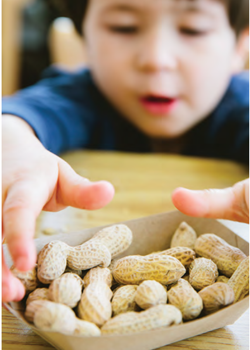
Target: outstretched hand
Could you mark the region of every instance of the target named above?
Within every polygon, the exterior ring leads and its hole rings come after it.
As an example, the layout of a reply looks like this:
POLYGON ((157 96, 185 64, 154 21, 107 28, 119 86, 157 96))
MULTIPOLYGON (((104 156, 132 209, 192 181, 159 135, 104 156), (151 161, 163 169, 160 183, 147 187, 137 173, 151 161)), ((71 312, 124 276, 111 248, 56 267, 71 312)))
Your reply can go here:
MULTIPOLYGON (((108 181, 91 182, 77 174, 65 161, 46 150, 41 144, 33 133, 28 125, 19 118, 11 119, 13 117, 3 117, 3 124, 5 128, 3 144, 3 163, 2 218, 3 236, 6 241, 15 266, 19 271, 26 271, 32 269, 36 262, 36 251, 33 238, 35 230, 36 219, 42 210, 57 211, 69 206, 83 209, 92 210, 101 208, 110 202, 114 194, 114 187, 108 181)), ((20 281, 12 275, 2 256, 2 301, 7 302, 22 299, 25 293, 24 287, 20 281)))
POLYGON ((196 190, 191 190, 179 187, 172 192, 172 199, 173 203, 178 210, 189 216, 224 219, 246 223, 249 223, 249 179, 246 179, 237 183, 232 187, 222 189, 196 190))

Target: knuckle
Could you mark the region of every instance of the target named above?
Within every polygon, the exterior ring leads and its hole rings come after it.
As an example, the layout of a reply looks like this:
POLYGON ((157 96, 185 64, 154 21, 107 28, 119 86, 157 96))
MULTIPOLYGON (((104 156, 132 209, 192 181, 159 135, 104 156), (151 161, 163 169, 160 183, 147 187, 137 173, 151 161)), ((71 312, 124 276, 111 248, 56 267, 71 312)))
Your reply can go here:
POLYGON ((12 214, 14 212, 18 210, 25 209, 29 208, 28 207, 28 204, 25 198, 14 198, 9 200, 8 200, 4 203, 3 212, 4 215, 12 214))

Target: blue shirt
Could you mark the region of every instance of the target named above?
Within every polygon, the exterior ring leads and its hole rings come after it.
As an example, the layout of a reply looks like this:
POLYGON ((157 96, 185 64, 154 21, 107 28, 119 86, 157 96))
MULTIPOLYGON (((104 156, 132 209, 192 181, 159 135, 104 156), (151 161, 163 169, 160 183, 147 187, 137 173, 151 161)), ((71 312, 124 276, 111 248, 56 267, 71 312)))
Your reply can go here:
MULTIPOLYGON (((2 112, 18 116, 25 120, 34 130, 37 136, 45 147, 52 152, 58 154, 68 150, 82 148, 100 150, 114 150, 130 152, 151 152, 152 148, 150 139, 123 117, 106 99, 95 84, 88 69, 82 69, 73 73, 64 71, 54 67, 51 67, 44 72, 43 79, 36 84, 20 91, 11 97, 3 97, 2 112)), ((224 96, 214 111, 188 132, 188 141, 182 150, 182 154, 192 156, 207 157, 229 159, 245 163, 249 162, 249 76, 247 71, 233 77, 224 96)))

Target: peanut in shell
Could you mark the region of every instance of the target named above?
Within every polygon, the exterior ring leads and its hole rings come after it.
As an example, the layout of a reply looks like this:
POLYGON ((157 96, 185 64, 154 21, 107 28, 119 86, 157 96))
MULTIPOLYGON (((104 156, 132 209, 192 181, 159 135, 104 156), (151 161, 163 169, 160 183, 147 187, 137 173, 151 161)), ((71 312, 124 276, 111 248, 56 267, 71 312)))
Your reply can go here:
POLYGON ((171 288, 168 292, 168 303, 175 306, 180 310, 182 314, 183 320, 190 320, 194 319, 199 316, 203 308, 203 303, 201 298, 189 282, 181 278, 171 288))
POLYGON ((116 281, 121 284, 139 284, 146 280, 154 280, 161 283, 165 285, 170 284, 175 282, 185 274, 186 270, 184 266, 180 263, 178 259, 168 255, 154 254, 149 254, 151 255, 143 256, 137 255, 124 257, 116 261, 115 265, 113 269, 113 276, 116 281))
POLYGON ((195 250, 198 255, 205 258, 211 259, 217 266, 220 273, 230 278, 234 272, 242 261, 247 257, 240 249, 229 244, 224 240, 218 236, 209 232, 198 237, 195 243, 195 250))
POLYGON ((173 233, 172 239, 170 245, 171 248, 176 247, 187 247, 193 249, 194 249, 195 242, 197 238, 197 235, 194 229, 189 225, 185 222, 183 221, 178 227, 174 234, 173 233))
POLYGON ((214 312, 224 307, 233 303, 234 301, 234 292, 232 288, 227 284, 222 282, 217 282, 213 284, 204 288, 198 293, 201 298, 202 298, 203 304, 203 308, 204 314, 209 314, 214 312))
POLYGON ((191 264, 189 268, 189 282, 196 290, 200 290, 214 283, 215 283, 216 280, 218 276, 218 270, 216 265, 211 259, 201 258, 196 258, 191 264))

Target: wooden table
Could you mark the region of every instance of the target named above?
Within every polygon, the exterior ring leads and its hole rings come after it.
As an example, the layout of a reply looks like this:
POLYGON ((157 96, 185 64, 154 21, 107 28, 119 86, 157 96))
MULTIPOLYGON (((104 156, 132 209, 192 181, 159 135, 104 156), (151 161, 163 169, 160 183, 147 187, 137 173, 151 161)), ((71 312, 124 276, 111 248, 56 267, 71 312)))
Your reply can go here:
MULTIPOLYGON (((235 163, 226 161, 192 158, 170 155, 141 155, 106 152, 79 152, 67 153, 63 158, 80 174, 92 180, 107 180, 113 183, 116 190, 116 194, 112 202, 103 209, 90 212, 69 208, 57 213, 42 213, 37 222, 36 237, 42 236, 45 232, 55 233, 75 231, 90 227, 104 225, 172 210, 174 209, 171 199, 171 193, 176 187, 181 186, 192 189, 219 188, 230 186, 236 182, 248 177, 248 168, 235 163)), ((247 311, 235 324, 161 348, 166 350, 183 349, 210 350, 249 350, 249 312, 247 311)), ((2 350, 46 350, 54 348, 9 313, 3 308, 2 331, 2 350)), ((233 229, 245 239, 248 239, 248 225, 233 224, 233 229)), ((230 222, 225 222, 227 226, 231 226, 230 222)))

